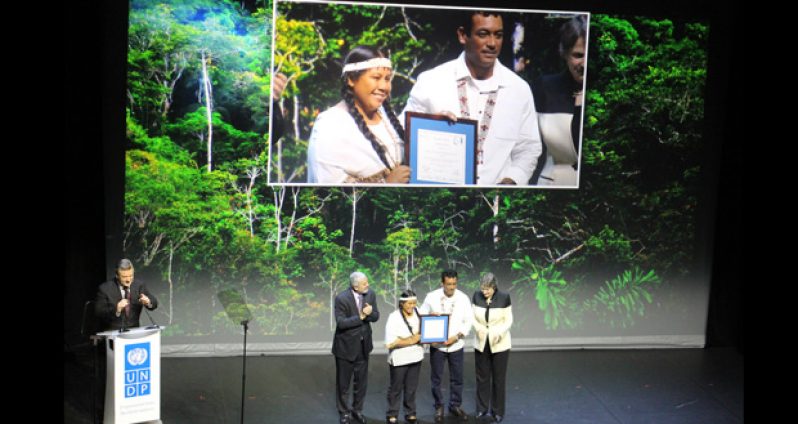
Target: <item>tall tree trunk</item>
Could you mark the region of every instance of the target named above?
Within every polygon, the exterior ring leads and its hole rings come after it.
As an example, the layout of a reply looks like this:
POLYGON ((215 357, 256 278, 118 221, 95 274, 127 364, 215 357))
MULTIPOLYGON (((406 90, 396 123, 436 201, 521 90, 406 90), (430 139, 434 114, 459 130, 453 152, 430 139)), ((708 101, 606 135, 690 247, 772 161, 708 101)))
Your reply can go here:
POLYGON ((301 188, 299 187, 291 187, 293 203, 293 208, 290 221, 286 231, 285 241, 285 245, 287 249, 291 238, 293 229, 297 221, 296 217, 298 206, 298 195, 301 188))
POLYGON ((349 256, 352 257, 353 248, 355 231, 357 205, 358 199, 357 188, 353 187, 352 196, 352 211, 351 228, 350 235, 349 252, 349 256))
POLYGON ((275 244, 276 250, 279 253, 281 246, 282 234, 281 211, 283 204, 284 197, 285 193, 285 186, 281 186, 278 188, 273 188, 275 210, 276 240, 275 244))
POLYGON ((330 329, 331 331, 335 329, 334 305, 335 293, 335 288, 334 281, 335 280, 331 279, 330 284, 330 329))
POLYGON ((206 116, 208 124, 207 149, 207 169, 210 173, 212 169, 212 136, 213 132, 212 113, 212 88, 207 66, 207 62, 210 58, 206 56, 204 49, 201 54, 202 65, 203 87, 205 98, 206 112, 206 116))
POLYGON ((498 234, 499 232, 499 228, 498 223, 494 220, 498 216, 499 210, 499 201, 500 199, 499 194, 495 194, 493 201, 492 210, 494 219, 493 230, 493 244, 494 249, 497 249, 500 238, 498 234))
POLYGON ((254 220, 255 220, 252 203, 252 194, 255 182, 257 178, 260 174, 260 169, 254 166, 246 172, 250 180, 245 192, 247 200, 247 211, 250 234, 250 238, 254 237, 254 220))
POLYGON ((411 271, 412 265, 412 252, 411 254, 406 256, 405 259, 405 273, 404 271, 405 290, 410 289, 410 284, 409 275, 411 271))
POLYGON ((392 295, 394 305, 397 304, 397 300, 398 276, 398 272, 399 262, 402 256, 398 252, 394 254, 393 261, 394 270, 393 275, 393 291, 392 289, 393 297, 392 295))
POLYGON ((292 110, 293 119, 292 117, 294 133, 295 138, 300 139, 299 120, 299 105, 300 107, 298 95, 294 94, 293 97, 293 112, 292 110))
MULTIPOLYGON (((282 157, 283 137, 279 137, 276 141, 276 155, 277 161, 276 165, 277 181, 280 182, 285 182, 285 177, 283 173, 282 164, 282 157)), ((284 109, 284 102, 281 97, 280 102, 280 107, 279 111, 281 114, 284 109)), ((282 115, 279 119, 283 119, 282 115)), ((273 136, 272 138, 273 142, 274 140, 273 136)), ((282 127, 285 128, 285 126, 282 127)))
POLYGON ((480 193, 481 196, 491 210, 494 218, 494 222, 493 226, 492 235, 493 245, 494 249, 498 248, 498 243, 500 239, 499 234, 499 228, 498 224, 495 219, 498 215, 499 211, 500 200, 499 193, 495 194, 492 201, 488 200, 484 193, 480 193))
POLYGON ((172 269, 174 253, 174 245, 170 243, 169 254, 168 271, 167 276, 167 280, 169 288, 169 293, 168 316, 168 324, 172 326, 173 318, 173 295, 174 291, 173 288, 174 286, 172 278, 172 269))

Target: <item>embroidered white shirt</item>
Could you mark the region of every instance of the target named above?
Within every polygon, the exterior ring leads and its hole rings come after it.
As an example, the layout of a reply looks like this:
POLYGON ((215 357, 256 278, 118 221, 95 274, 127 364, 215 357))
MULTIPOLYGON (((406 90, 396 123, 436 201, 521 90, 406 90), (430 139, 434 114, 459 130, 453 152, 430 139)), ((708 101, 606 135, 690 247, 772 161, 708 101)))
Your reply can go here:
MULTIPOLYGON (((541 155, 542 145, 533 96, 528 83, 496 60, 494 67, 493 77, 498 93, 489 130, 483 147, 484 151, 483 163, 477 166, 477 185, 495 185, 505 178, 510 178, 520 185, 527 185, 541 155)), ((486 84, 481 90, 474 81, 466 65, 464 52, 458 58, 421 73, 412 89, 406 106, 398 120, 404 124, 404 114, 408 111, 438 114, 445 112, 450 112, 461 118, 457 87, 457 80, 464 77, 468 79, 466 86, 471 119, 478 119, 480 112, 480 92, 487 88, 486 84)))
POLYGON ((431 344, 431 346, 444 352, 453 352, 462 349, 465 345, 464 340, 470 332, 472 326, 473 316, 471 301, 468 296, 461 291, 456 289, 454 293, 451 297, 446 297, 442 287, 427 294, 421 307, 418 309, 420 314, 429 314, 433 313, 446 314, 450 314, 448 331, 449 337, 453 336, 459 333, 463 333, 463 338, 448 347, 438 343, 431 344))

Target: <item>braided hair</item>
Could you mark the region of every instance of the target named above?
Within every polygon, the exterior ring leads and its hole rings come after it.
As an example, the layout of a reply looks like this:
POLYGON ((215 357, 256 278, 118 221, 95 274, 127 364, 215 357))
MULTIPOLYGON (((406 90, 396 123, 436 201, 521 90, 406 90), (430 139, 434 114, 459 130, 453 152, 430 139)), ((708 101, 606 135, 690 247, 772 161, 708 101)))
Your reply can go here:
MULTIPOLYGON (((385 149, 368 127, 362 115, 355 105, 354 91, 348 84, 348 80, 357 81, 366 70, 346 72, 342 77, 341 94, 350 114, 363 135, 370 143, 382 162, 388 169, 392 169, 392 167, 387 159, 385 149)), ((376 48, 369 46, 357 46, 348 53, 344 60, 344 64, 360 62, 374 58, 385 57, 387 56, 376 48)), ((402 140, 404 138, 404 131, 398 120, 390 104, 391 97, 389 95, 382 105, 394 129, 402 140)))

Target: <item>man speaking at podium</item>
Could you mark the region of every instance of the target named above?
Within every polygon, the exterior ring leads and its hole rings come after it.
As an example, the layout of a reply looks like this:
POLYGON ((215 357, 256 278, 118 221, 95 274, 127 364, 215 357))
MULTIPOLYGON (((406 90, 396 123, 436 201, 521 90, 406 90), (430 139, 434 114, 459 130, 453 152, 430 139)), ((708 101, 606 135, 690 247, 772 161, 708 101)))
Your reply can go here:
MULTIPOLYGON (((117 266, 114 279, 103 283, 99 286, 94 305, 99 331, 117 330, 140 326, 139 320, 143 307, 153 311, 158 305, 156 297, 151 294, 144 283, 140 280, 134 280, 134 267, 129 259, 121 259, 117 266)), ((97 418, 96 422, 102 422, 103 418, 107 367, 105 355, 105 344, 101 343, 97 345, 97 355, 99 368, 97 385, 95 413, 97 418)))
POLYGON ((144 306, 153 311, 158 305, 157 299, 149 291, 144 283, 139 280, 134 280, 134 267, 129 259, 121 259, 118 264, 115 278, 111 281, 104 282, 99 286, 95 302, 95 314, 99 320, 99 327, 103 330, 116 330, 139 326, 139 318, 144 306))

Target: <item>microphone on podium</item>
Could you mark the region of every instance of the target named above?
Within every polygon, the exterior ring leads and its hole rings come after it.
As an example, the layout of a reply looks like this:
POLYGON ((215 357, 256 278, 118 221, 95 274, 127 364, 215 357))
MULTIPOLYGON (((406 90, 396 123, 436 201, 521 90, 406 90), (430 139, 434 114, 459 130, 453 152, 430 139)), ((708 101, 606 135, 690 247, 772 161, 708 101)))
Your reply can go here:
MULTIPOLYGON (((155 322, 151 316, 148 311, 148 308, 144 305, 142 305, 142 308, 150 321, 152 325, 146 327, 146 329, 150 329, 159 328, 159 327, 155 322)), ((141 303, 140 298, 141 300, 142 292, 141 287, 139 287, 138 294, 137 298, 138 298, 139 303, 141 303)))
POLYGON ((124 298, 128 300, 128 305, 126 305, 124 311, 122 312, 123 320, 123 325, 120 331, 121 332, 125 332, 129 331, 127 322, 128 312, 130 308, 130 292, 129 287, 123 287, 124 293, 124 298))

